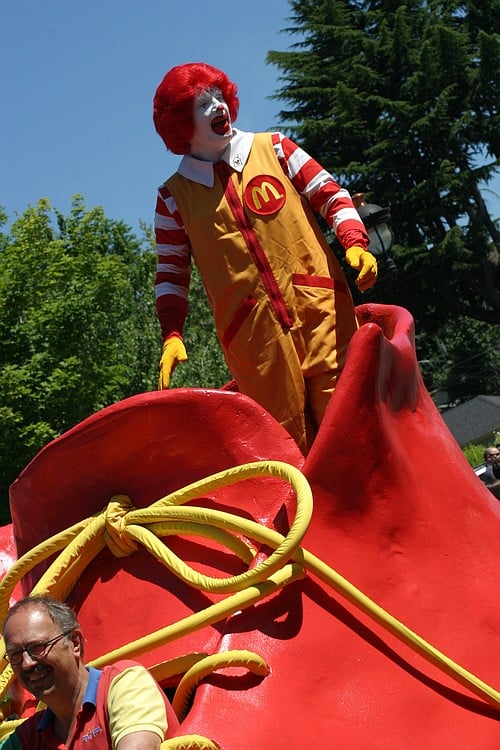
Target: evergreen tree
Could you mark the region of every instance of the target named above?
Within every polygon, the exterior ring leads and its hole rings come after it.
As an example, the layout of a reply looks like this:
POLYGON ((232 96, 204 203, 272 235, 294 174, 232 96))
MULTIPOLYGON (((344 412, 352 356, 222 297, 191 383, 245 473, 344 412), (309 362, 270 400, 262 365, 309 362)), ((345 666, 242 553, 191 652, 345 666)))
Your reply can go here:
MULTIPOLYGON (((485 3, 429 0, 409 0, 403 4, 391 1, 291 0, 291 24, 285 31, 295 39, 288 52, 270 51, 268 61, 280 69, 280 87, 275 98, 288 105, 279 114, 285 130, 353 192, 367 193, 367 201, 389 207, 396 243, 392 253, 399 270, 396 280, 384 277, 365 298, 403 305, 411 311, 423 336, 436 337, 448 320, 466 326, 469 318, 493 324, 500 324, 500 234, 498 218, 490 215, 484 197, 484 188, 499 170, 500 142, 500 0, 485 3)), ((500 367, 498 327, 491 327, 491 345, 500 367)), ((474 353, 475 340, 469 338, 470 355, 474 353)))
POLYGON ((500 394, 500 360, 498 342, 492 336, 492 325, 483 322, 459 317, 444 322, 436 335, 430 336, 417 333, 417 345, 421 359, 421 369, 432 395, 441 402, 446 391, 447 397, 446 402, 452 404, 465 401, 481 394, 500 394))

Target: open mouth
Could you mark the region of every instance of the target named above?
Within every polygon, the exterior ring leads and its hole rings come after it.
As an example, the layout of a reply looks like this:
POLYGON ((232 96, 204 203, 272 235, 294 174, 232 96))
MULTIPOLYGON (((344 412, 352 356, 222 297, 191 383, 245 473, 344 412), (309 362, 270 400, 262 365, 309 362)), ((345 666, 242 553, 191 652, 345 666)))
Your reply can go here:
POLYGON ((219 115, 214 118, 211 123, 211 127, 214 133, 218 135, 227 135, 230 131, 230 123, 228 118, 225 114, 223 115, 219 115))

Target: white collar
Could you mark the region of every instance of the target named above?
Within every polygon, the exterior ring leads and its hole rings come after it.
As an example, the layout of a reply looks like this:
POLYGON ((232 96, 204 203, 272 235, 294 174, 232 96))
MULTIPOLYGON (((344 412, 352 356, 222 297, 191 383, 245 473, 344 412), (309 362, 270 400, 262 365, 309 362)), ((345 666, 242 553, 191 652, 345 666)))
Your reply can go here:
MULTIPOLYGON (((237 129, 233 129, 234 134, 229 143, 221 158, 229 164, 236 171, 241 172, 249 156, 255 134, 250 132, 241 131, 237 129)), ((213 187, 214 183, 214 174, 213 163, 194 158, 190 155, 184 155, 178 167, 178 173, 190 180, 208 187, 213 187)))

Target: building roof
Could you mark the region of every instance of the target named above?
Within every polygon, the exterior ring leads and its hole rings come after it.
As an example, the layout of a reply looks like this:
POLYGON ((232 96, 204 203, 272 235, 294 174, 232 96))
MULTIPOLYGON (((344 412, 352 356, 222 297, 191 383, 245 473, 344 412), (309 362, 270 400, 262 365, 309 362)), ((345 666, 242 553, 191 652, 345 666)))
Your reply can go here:
POLYGON ((442 417, 459 445, 463 446, 469 443, 481 443, 492 439, 494 432, 500 431, 500 396, 480 395, 468 401, 443 412, 442 417))

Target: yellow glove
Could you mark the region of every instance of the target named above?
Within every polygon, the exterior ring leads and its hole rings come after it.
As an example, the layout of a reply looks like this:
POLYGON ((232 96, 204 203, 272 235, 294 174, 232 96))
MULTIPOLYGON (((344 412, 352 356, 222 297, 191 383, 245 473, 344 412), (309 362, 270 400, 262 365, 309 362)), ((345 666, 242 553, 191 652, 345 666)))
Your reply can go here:
POLYGON ((182 338, 176 336, 172 336, 163 342, 160 364, 160 369, 158 385, 159 390, 167 389, 169 386, 170 378, 178 363, 188 359, 185 347, 182 338))
POLYGON ((375 283, 377 276, 377 262, 375 258, 369 251, 357 246, 346 249, 346 259, 350 266, 360 271, 356 279, 356 283, 361 292, 365 291, 375 283))

